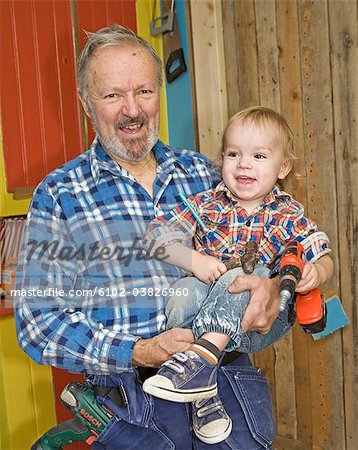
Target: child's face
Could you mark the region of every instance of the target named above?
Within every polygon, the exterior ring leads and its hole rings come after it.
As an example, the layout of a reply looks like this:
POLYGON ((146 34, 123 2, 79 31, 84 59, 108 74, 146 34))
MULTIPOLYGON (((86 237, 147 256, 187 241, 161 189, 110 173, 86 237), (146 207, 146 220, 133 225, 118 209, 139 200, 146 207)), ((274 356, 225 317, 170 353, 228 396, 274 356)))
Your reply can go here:
POLYGON ((228 188, 238 199, 240 204, 250 213, 260 204, 273 187, 278 179, 283 179, 289 173, 291 166, 290 161, 284 156, 283 141, 275 126, 268 124, 265 126, 258 126, 254 124, 249 120, 244 121, 234 122, 228 129, 226 133, 225 148, 223 155, 222 175, 225 183, 228 188))

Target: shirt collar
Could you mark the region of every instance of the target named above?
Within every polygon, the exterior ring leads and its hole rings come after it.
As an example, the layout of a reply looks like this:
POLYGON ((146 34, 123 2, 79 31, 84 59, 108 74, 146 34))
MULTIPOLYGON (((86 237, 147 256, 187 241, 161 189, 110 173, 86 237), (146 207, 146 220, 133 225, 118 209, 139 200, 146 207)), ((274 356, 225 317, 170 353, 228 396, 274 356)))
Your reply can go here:
MULTIPOLYGON (((122 172, 121 166, 113 160, 103 148, 97 137, 93 141, 89 151, 91 169, 95 184, 97 184, 99 180, 101 171, 110 171, 113 175, 120 176, 122 172)), ((169 173, 173 172, 179 166, 184 172, 188 172, 185 167, 171 148, 163 143, 162 141, 158 140, 153 149, 157 162, 157 170, 169 173)))
POLYGON ((173 172, 176 168, 180 168, 187 173, 186 167, 184 165, 180 160, 177 155, 172 148, 162 142, 159 139, 154 147, 154 151, 157 162, 158 168, 163 171, 168 173, 173 172))
POLYGON ((262 204, 264 206, 277 202, 278 199, 286 203, 292 198, 291 195, 283 191, 276 185, 275 185, 271 191, 268 194, 263 201, 262 204))

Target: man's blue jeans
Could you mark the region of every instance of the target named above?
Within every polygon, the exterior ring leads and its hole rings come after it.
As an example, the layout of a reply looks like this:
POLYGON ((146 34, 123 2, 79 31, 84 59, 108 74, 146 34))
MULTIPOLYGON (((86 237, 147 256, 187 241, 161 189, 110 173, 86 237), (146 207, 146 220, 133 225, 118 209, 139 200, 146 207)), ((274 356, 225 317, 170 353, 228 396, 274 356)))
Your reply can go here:
POLYGON ((259 370, 253 368, 247 355, 243 355, 232 363, 218 369, 218 385, 221 399, 233 422, 233 430, 229 437, 223 442, 213 445, 206 444, 196 438, 191 428, 191 405, 187 404, 171 402, 155 398, 143 392, 136 370, 111 376, 91 376, 91 382, 104 386, 117 386, 122 384, 126 390, 129 404, 125 407, 118 407, 106 398, 104 402, 116 415, 92 446, 94 450, 202 450, 234 450, 255 450, 272 449, 272 442, 276 434, 269 391, 266 380, 259 370))
MULTIPOLYGON (((282 337, 291 329, 293 322, 290 316, 288 308, 280 313, 267 334, 262 334, 255 332, 242 333, 241 322, 250 299, 249 290, 239 294, 232 294, 226 289, 237 277, 243 275, 243 271, 241 267, 227 271, 215 282, 207 285, 194 277, 187 277, 179 280, 172 286, 180 295, 175 295, 170 298, 166 306, 167 329, 176 327, 192 329, 197 339, 207 332, 217 332, 227 334, 231 339, 225 351, 239 350, 246 353, 257 352, 271 345, 282 337), (182 295, 186 293, 190 295, 182 295)), ((265 266, 258 266, 253 274, 262 277, 268 277, 269 271, 265 266)))

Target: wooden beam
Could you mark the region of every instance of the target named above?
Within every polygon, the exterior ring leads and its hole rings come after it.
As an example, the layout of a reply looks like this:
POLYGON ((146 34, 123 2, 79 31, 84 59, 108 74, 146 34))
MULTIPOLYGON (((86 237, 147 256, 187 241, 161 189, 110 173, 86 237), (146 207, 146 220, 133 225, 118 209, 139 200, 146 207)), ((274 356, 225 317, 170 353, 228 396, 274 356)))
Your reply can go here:
MULTIPOLYGON (((305 0, 299 2, 299 21, 300 37, 303 110, 307 172, 307 182, 308 202, 307 215, 315 220, 318 224, 329 236, 334 258, 337 262, 338 249, 337 240, 338 232, 336 208, 336 183, 334 143, 333 134, 332 83, 330 69, 330 48, 328 22, 327 2, 305 0)), ((310 388, 312 419, 312 447, 319 449, 327 447, 334 449, 345 449, 344 430, 342 426, 343 398, 342 345, 339 331, 317 342, 310 342, 309 353, 310 388)), ((337 276, 334 276, 326 288, 337 286, 337 276)))
POLYGON ((277 30, 275 8, 275 0, 255 0, 256 29, 258 52, 258 65, 259 75, 260 97, 260 104, 270 107, 280 112, 280 87, 278 59, 279 53, 276 34, 277 30))
POLYGON ((358 99, 357 78, 358 56, 358 22, 356 2, 351 0, 342 0, 328 3, 333 96, 334 130, 336 155, 338 226, 339 259, 341 263, 341 269, 339 275, 341 298, 345 309, 351 321, 351 325, 343 330, 344 410, 346 442, 346 450, 352 450, 358 448, 357 426, 358 422, 358 408, 357 404, 358 392, 357 374, 358 368, 358 311, 357 307, 358 291, 358 261, 356 255, 356 229, 358 210, 357 194, 358 190, 357 158, 358 138, 358 99))
POLYGON ((222 19, 221 2, 217 0, 190 0, 192 27, 193 54, 194 64, 197 109, 199 142, 200 151, 215 161, 220 151, 222 134, 228 118, 227 109, 227 96, 226 85, 222 19))

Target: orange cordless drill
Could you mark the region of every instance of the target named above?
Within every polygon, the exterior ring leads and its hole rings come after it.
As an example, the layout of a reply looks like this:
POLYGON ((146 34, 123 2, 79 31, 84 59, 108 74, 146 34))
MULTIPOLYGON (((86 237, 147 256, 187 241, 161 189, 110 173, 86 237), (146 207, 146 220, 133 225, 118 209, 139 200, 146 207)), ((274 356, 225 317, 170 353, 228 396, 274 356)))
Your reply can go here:
MULTIPOLYGON (((286 246, 282 255, 280 265, 280 311, 284 310, 289 300, 294 297, 296 286, 301 279, 304 265, 304 250, 302 245, 296 241, 290 241, 286 246)), ((326 305, 321 292, 318 288, 302 293, 296 293, 296 313, 298 322, 306 333, 313 334, 323 331, 325 329, 327 317, 326 305)))

